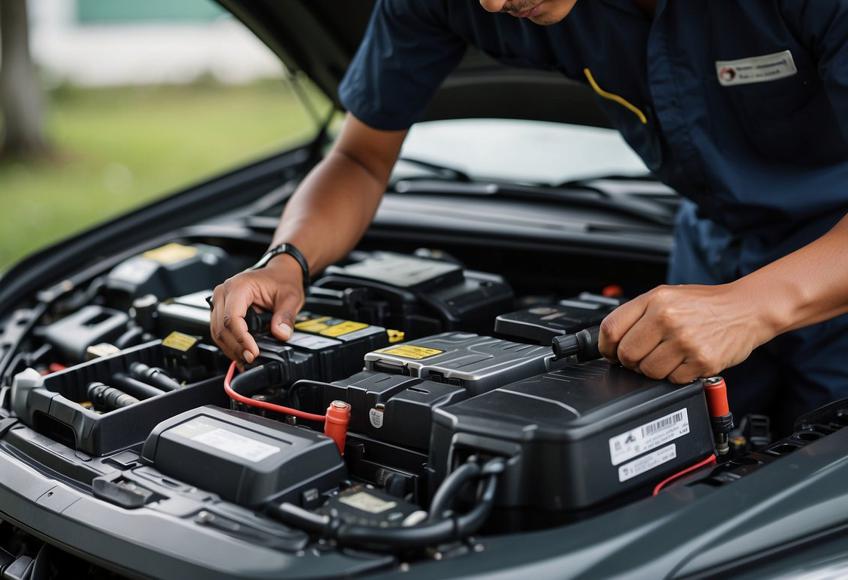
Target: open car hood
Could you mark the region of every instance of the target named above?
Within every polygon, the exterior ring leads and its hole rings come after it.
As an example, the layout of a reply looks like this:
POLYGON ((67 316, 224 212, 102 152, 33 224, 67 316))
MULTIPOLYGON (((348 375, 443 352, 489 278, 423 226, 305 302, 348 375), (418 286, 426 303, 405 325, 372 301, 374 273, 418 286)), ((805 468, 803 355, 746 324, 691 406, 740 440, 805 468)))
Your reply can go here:
MULTIPOLYGON (((609 127, 609 122, 595 102, 594 97, 588 88, 557 73, 507 67, 471 47, 461 64, 446 80, 425 114, 425 120, 460 118, 513 118, 572 123, 582 125, 609 127), (531 109, 520 105, 529 101, 535 104, 531 109)), ((235 15, 278 55, 291 72, 306 74, 329 99, 339 107, 338 86, 364 34, 374 4, 374 0, 357 0, 353 2, 339 2, 335 0, 218 0, 221 5, 235 15)))

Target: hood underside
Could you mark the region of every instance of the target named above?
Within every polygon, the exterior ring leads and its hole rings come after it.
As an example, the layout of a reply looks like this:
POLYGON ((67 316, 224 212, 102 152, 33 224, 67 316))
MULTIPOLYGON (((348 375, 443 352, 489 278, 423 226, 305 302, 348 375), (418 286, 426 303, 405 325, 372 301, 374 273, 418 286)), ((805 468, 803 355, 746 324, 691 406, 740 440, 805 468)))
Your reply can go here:
MULTIPOLYGON (((500 118, 529 119, 604 127, 609 127, 609 122, 597 105, 590 90, 557 73, 504 66, 471 46, 460 65, 446 80, 432 101, 425 115, 425 120, 461 118, 500 118), (532 110, 523 105, 534 102, 532 110)), ((218 0, 221 5, 235 15, 278 55, 291 72, 306 74, 339 109, 338 86, 363 36, 374 4, 374 0, 357 0, 350 2, 331 0, 218 0)))

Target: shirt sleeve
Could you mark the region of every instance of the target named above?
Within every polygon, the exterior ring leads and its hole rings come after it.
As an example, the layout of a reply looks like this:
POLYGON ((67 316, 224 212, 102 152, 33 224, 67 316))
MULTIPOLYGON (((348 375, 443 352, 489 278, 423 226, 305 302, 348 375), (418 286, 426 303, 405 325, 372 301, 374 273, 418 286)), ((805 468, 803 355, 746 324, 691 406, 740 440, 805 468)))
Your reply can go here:
POLYGON ((339 87, 339 96, 341 104, 358 119, 372 128, 383 130, 404 130, 420 119, 433 96, 445 78, 458 64, 466 49, 466 42, 451 30, 448 24, 447 3, 453 0, 377 0, 366 33, 339 87))
POLYGON ((797 27, 796 33, 801 35, 805 45, 811 48, 817 60, 818 66, 818 73, 840 126, 843 137, 848 143, 848 0, 808 0, 801 2, 796 0, 787 3, 787 9, 792 14, 797 27))

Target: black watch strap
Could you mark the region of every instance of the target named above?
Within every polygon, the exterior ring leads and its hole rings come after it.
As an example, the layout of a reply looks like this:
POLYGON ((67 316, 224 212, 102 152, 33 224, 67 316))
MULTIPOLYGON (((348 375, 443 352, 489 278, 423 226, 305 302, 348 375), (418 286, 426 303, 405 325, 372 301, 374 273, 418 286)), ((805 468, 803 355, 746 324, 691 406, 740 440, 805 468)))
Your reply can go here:
POLYGON ((255 265, 249 269, 256 270, 265 267, 272 258, 281 254, 286 254, 290 256, 300 265, 303 276, 303 288, 305 293, 307 292, 310 284, 310 277, 308 263, 303 254, 292 243, 282 243, 267 250, 255 265))

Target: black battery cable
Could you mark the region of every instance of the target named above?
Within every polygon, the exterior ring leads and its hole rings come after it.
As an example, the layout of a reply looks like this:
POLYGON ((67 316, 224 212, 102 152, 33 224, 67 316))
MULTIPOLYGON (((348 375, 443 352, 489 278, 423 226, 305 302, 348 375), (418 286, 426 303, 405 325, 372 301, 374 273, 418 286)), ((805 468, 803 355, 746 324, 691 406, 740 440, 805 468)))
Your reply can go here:
POLYGON ((408 527, 380 527, 345 523, 341 518, 328 515, 317 514, 290 503, 271 504, 265 509, 269 515, 286 524, 328 539, 332 539, 345 546, 367 547, 371 549, 390 551, 418 548, 465 539, 479 530, 488 518, 492 510, 499 476, 505 469, 506 464, 503 458, 490 459, 481 466, 474 457, 447 476, 434 497, 440 503, 430 508, 435 515, 428 518, 424 523, 408 527), (454 502, 463 486, 475 479, 483 483, 478 491, 475 506, 465 513, 442 516, 437 510, 442 510, 454 502))

